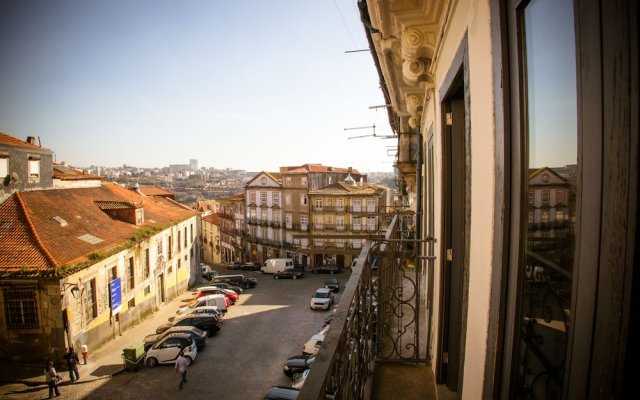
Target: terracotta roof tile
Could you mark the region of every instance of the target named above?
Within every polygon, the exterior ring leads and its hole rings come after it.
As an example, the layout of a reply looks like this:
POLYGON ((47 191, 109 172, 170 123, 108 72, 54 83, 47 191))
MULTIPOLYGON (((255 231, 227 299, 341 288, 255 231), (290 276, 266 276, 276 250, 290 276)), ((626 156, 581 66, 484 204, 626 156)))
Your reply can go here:
POLYGON ((139 187, 140 192, 148 196, 159 196, 174 195, 174 192, 155 186, 143 186, 139 187))
POLYGON ((212 214, 203 218, 204 221, 211 223, 215 225, 220 225, 221 222, 220 215, 216 214, 212 214))
POLYGON ((53 164, 53 178, 63 180, 101 180, 105 177, 99 175, 89 174, 85 173, 81 170, 59 164, 53 164))
POLYGON ((29 149, 46 150, 50 151, 49 149, 36 145, 31 144, 25 141, 9 135, 3 132, 0 132, 0 145, 6 145, 16 147, 21 147, 29 149))
POLYGON ((97 251, 107 251, 131 239, 138 230, 150 226, 165 227, 198 213, 166 198, 144 196, 111 183, 104 183, 100 187, 42 190, 16 193, 0 206, 0 236, 0 272, 15 271, 17 267, 44 271, 52 266, 72 265, 86 260, 88 256, 97 251), (145 213, 145 224, 138 226, 113 219, 96 205, 96 201, 118 202, 142 205, 145 213), (95 245, 78 238, 88 234, 103 240, 95 245))

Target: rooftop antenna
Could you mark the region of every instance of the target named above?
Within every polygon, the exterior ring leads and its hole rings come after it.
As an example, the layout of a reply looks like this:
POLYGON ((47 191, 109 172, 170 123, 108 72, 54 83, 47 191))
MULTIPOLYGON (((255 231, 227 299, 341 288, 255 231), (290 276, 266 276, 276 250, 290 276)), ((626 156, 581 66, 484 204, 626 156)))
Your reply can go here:
POLYGON ((348 137, 348 139, 360 138, 369 137, 376 137, 375 130, 375 124, 369 126, 354 127, 348 128, 344 128, 345 131, 350 130, 368 129, 372 129, 372 134, 365 135, 361 135, 348 137))

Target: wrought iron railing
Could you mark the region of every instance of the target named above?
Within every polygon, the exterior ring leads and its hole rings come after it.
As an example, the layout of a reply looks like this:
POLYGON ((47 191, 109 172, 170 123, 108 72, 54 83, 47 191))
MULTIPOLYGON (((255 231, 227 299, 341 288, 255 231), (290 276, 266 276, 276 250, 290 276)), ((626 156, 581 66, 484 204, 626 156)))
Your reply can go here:
POLYGON ((383 240, 367 241, 360 254, 337 307, 330 328, 298 398, 302 400, 319 399, 365 399, 365 387, 373 372, 374 362, 379 361, 424 362, 428 359, 423 317, 425 313, 423 303, 425 278, 419 261, 428 257, 419 257, 420 241, 411 237, 411 233, 403 231, 397 215, 391 223, 383 240))

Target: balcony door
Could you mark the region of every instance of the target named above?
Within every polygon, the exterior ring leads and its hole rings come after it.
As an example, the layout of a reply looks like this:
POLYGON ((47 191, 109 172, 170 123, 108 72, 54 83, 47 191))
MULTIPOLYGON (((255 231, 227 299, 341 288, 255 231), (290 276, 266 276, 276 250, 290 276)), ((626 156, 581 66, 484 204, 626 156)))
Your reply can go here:
MULTIPOLYGON (((467 225, 469 206, 467 192, 468 127, 466 121, 464 65, 460 65, 453 78, 442 103, 444 127, 443 148, 443 183, 444 187, 443 196, 443 253, 441 259, 441 275, 442 293, 440 301, 442 311, 439 338, 440 351, 437 361, 437 375, 439 383, 445 383, 448 388, 454 392, 458 391, 463 362, 466 303, 465 290, 467 270, 467 225)), ((461 62, 467 45, 463 45, 459 58, 461 62)))

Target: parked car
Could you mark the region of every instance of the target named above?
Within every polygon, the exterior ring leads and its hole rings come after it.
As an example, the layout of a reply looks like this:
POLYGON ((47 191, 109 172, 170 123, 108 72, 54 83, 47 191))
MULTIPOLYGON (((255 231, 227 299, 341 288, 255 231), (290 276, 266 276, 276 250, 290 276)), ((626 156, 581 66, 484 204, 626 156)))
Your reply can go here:
POLYGON ((235 270, 240 269, 241 265, 242 264, 238 261, 233 261, 235 262, 231 262, 226 265, 226 269, 233 270, 235 270))
POLYGON ((244 289, 255 287, 257 284, 257 279, 252 277, 247 277, 241 274, 234 275, 220 275, 215 277, 211 280, 211 284, 214 285, 218 283, 226 283, 243 287, 244 289))
POLYGON ((222 294, 213 294, 202 297, 194 299, 185 306, 179 309, 176 313, 179 314, 185 314, 189 313, 195 309, 199 307, 206 306, 217 306, 222 313, 226 313, 228 308, 230 305, 230 301, 227 297, 222 294))
POLYGON ((302 355, 296 355, 287 359, 283 368, 283 372, 286 376, 291 377, 295 374, 308 370, 316 359, 315 355, 310 356, 302 355))
POLYGON ((159 341, 163 340, 167 336, 171 334, 178 333, 182 333, 189 334, 194 340, 196 344, 199 349, 203 348, 206 344, 206 341, 208 336, 208 332, 192 326, 175 326, 168 329, 164 332, 160 334, 154 334, 148 335, 143 339, 145 352, 146 351, 159 341))
POLYGON ((339 287, 340 289, 339 282, 336 278, 327 278, 324 283, 324 287, 330 289, 334 292, 339 292, 339 287))
POLYGON ((302 270, 295 268, 289 268, 280 272, 274 273, 273 278, 276 279, 283 279, 288 278, 295 279, 300 278, 304 276, 304 272, 303 268, 302 270))
POLYGON ((310 309, 316 309, 329 310, 331 306, 334 302, 334 297, 333 293, 330 289, 324 288, 318 288, 310 300, 310 309))
POLYGON ((272 258, 264 261, 264 262, 260 269, 262 273, 271 274, 277 273, 285 270, 286 269, 293 268, 294 266, 293 260, 290 258, 272 258))
POLYGON ((166 336, 150 348, 145 354, 144 363, 152 368, 160 364, 173 364, 180 353, 182 351, 189 364, 197 357, 197 346, 194 340, 189 334, 181 333, 174 333, 166 336))
POLYGON ((293 400, 297 399, 299 393, 299 389, 295 389, 291 387, 281 386, 272 386, 266 393, 264 399, 267 400, 293 400))
POLYGON ((307 377, 310 372, 310 368, 304 371, 296 374, 295 373, 292 379, 292 388, 297 389, 301 389, 307 377))
POLYGON ((173 326, 192 326, 208 331, 210 337, 211 336, 221 330, 222 323, 222 319, 216 315, 210 314, 187 314, 175 318, 172 322, 161 325, 156 329, 156 333, 158 334, 162 333, 173 326))
MULTIPOLYGON (((224 314, 221 312, 217 306, 200 306, 180 315, 199 314, 212 314, 220 317, 220 319, 223 319, 224 314)), ((174 321, 176 317, 171 317, 167 319, 170 323, 174 321)))
POLYGON ((239 295, 243 293, 244 289, 239 286, 226 283, 219 283, 211 284, 210 282, 209 286, 225 289, 231 290, 235 292, 239 295))
POLYGON ((240 268, 242 270, 254 271, 258 271, 262 268, 261 267, 259 264, 251 262, 247 262, 247 263, 242 264, 240 268))
POLYGON ((206 286, 198 288, 193 294, 196 298, 200 298, 206 296, 214 294, 221 294, 225 296, 230 300, 231 304, 235 304, 239 299, 239 295, 235 292, 231 290, 217 287, 215 286, 206 286))
POLYGON ((202 263, 200 264, 201 268, 201 276, 205 279, 209 280, 213 277, 220 274, 210 266, 206 264, 202 263))
POLYGON ((326 336, 322 334, 315 334, 303 345, 302 352, 303 355, 313 355, 317 354, 326 336))
POLYGON ((337 273, 341 273, 342 271, 342 267, 334 264, 328 264, 324 265, 320 265, 310 271, 315 274, 320 273, 328 273, 332 274, 337 273))

